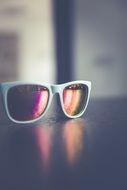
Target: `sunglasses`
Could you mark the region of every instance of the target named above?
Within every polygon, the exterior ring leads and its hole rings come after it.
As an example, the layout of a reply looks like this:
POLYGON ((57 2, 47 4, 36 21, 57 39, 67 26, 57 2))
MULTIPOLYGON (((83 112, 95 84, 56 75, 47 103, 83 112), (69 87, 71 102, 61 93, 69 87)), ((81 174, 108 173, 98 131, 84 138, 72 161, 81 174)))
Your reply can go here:
POLYGON ((11 120, 16 123, 31 123, 40 119, 47 111, 49 107, 54 94, 58 93, 60 98, 61 106, 64 113, 68 118, 77 118, 81 116, 82 116, 86 109, 89 100, 91 87, 91 82, 87 81, 72 81, 74 82, 70 82, 56 85, 47 83, 39 84, 33 83, 17 82, 1 83, 1 88, 3 96, 6 112, 10 120, 11 120))

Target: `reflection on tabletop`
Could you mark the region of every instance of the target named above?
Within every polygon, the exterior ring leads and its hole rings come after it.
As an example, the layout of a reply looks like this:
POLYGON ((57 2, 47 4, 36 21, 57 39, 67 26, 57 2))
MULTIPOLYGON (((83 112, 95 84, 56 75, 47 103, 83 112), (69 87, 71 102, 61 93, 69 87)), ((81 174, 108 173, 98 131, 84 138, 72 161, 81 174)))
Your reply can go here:
POLYGON ((53 133, 54 131, 52 127, 50 127, 38 126, 38 127, 33 129, 34 131, 35 136, 37 145, 38 147, 40 157, 42 161, 43 165, 43 166, 46 170, 50 164, 50 159, 52 151, 53 143, 53 133))
POLYGON ((63 133, 62 133, 64 141, 65 150, 67 158, 69 164, 72 165, 78 160, 78 158, 80 155, 83 148, 83 144, 84 128, 85 130, 84 123, 83 124, 82 120, 73 120, 66 122, 63 127, 63 133))
MULTIPOLYGON (((10 185, 14 189, 19 188, 19 184, 21 185, 21 189, 28 189, 27 186, 33 187, 33 183, 39 186, 35 189, 46 186, 45 189, 50 189, 50 185, 54 185, 54 190, 57 183, 59 184, 58 178, 64 185, 64 180, 69 180, 70 172, 74 173, 74 169, 77 173, 77 169, 78 164, 81 165, 82 161, 85 162, 83 157, 84 152, 85 122, 83 119, 77 119, 75 120, 69 120, 61 122, 56 123, 56 125, 50 125, 38 124, 37 126, 15 127, 10 126, 4 134, 4 138, 0 142, 0 155, 1 153, 0 162, 0 183, 3 182, 2 190, 7 189, 10 185)), ((80 169, 80 165, 78 174, 80 174, 80 169)))
MULTIPOLYGON (((54 127, 47 126, 43 126, 41 125, 33 129, 35 136, 36 141, 38 148, 40 157, 42 161, 43 167, 44 169, 48 169, 49 166, 50 168, 50 164, 53 154, 53 149, 55 149, 55 140, 57 137, 58 135, 58 137, 61 141, 62 146, 66 161, 67 161, 69 165, 71 165, 75 164, 79 157, 83 148, 83 139, 85 126, 84 125, 83 120, 79 119, 75 120, 71 120, 67 121, 60 126, 54 127), (61 127, 61 130, 58 129, 58 127, 61 127)), ((60 150, 59 144, 56 145, 60 150)))

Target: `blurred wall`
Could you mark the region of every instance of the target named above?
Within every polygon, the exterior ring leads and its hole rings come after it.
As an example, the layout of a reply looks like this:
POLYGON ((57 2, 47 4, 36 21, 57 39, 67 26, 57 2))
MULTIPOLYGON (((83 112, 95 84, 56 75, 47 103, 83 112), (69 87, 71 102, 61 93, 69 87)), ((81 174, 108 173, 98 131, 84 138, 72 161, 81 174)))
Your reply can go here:
POLYGON ((54 82, 56 77, 55 59, 54 52, 54 36, 52 9, 52 1, 50 0, 9 0, 0 0, 0 39, 5 38, 9 35, 15 36, 17 40, 15 44, 17 52, 13 52, 13 56, 10 52, 10 57, 17 56, 16 63, 14 64, 11 63, 5 54, 8 50, 6 49, 11 49, 11 45, 8 44, 8 40, 4 40, 3 44, 5 44, 6 48, 4 46, 4 52, 0 54, 0 56, 5 58, 3 67, 3 59, 0 58, 0 70, 3 75, 4 76, 0 76, 0 81, 13 80, 34 80, 50 82, 54 82), (9 76, 12 69, 13 71, 9 76), (4 67, 6 62, 6 68, 4 67))
POLYGON ((127 96, 127 86, 126 88, 127 74, 127 1, 121 0, 75 0, 74 3, 75 10, 74 11, 75 15, 74 22, 74 66, 75 70, 74 74, 75 78, 88 80, 92 80, 92 96, 95 97, 127 96))

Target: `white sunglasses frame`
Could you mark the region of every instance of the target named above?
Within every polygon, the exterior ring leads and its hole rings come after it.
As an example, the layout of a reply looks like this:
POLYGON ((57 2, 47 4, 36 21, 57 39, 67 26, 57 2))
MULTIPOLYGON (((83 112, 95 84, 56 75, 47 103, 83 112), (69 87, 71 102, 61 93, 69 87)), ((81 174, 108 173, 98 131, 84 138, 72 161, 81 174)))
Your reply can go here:
POLYGON ((64 113, 68 118, 72 118, 72 119, 80 117, 83 115, 87 107, 89 101, 91 88, 91 83, 90 81, 78 80, 77 81, 73 81, 61 84, 53 84, 47 83, 29 82, 20 82, 22 81, 8 82, 2 83, 0 84, 1 90, 3 97, 4 104, 7 115, 9 119, 15 123, 20 124, 26 124, 33 123, 37 121, 43 117, 45 115, 49 108, 53 97, 56 93, 58 93, 60 98, 61 106, 64 113), (49 98, 47 106, 43 114, 42 114, 37 118, 32 120, 26 121, 19 121, 12 118, 9 112, 8 106, 7 103, 7 98, 8 90, 13 87, 18 86, 20 85, 37 85, 46 87, 49 91, 49 98), (83 110, 78 114, 73 116, 68 115, 65 110, 64 108, 63 99, 63 90, 68 86, 75 84, 82 84, 86 85, 88 89, 88 93, 86 103, 83 110))

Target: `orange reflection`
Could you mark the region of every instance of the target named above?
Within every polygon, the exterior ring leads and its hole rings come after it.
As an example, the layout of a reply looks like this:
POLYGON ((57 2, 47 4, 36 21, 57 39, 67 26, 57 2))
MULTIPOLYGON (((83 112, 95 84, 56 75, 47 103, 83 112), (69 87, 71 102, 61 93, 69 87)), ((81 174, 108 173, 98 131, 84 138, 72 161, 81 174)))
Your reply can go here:
POLYGON ((41 158, 43 165, 43 166, 46 170, 49 166, 50 158, 51 154, 52 142, 52 137, 53 131, 51 127, 44 127, 40 126, 42 127, 37 127, 35 130, 37 139, 37 143, 40 151, 41 158))
POLYGON ((67 157, 67 159, 70 165, 73 165, 77 160, 80 155, 81 152, 83 148, 83 143, 84 129, 85 129, 83 121, 80 119, 76 120, 73 120, 66 122, 63 128, 63 135, 64 141, 67 157))
POLYGON ((68 89, 64 90, 64 107, 66 111, 69 115, 75 115, 75 112, 80 105, 80 101, 79 101, 81 98, 81 91, 79 90, 73 90, 68 89))

